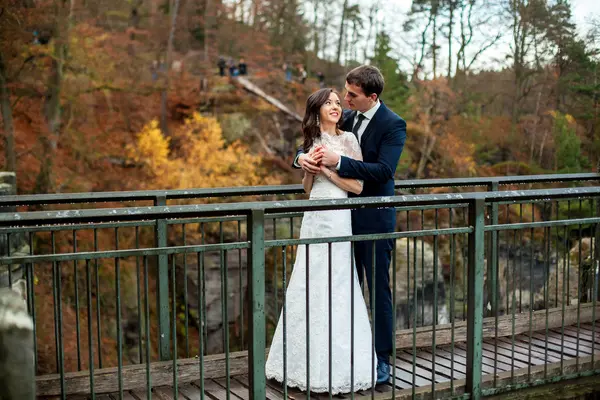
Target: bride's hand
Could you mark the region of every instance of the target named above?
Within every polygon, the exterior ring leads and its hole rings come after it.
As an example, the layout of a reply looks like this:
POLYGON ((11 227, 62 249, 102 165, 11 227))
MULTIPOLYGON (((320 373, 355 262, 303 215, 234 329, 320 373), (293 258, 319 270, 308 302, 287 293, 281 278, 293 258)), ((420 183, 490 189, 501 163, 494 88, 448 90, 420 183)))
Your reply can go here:
POLYGON ((321 163, 321 160, 323 156, 324 147, 320 145, 316 146, 310 150, 308 154, 311 158, 317 165, 321 163))

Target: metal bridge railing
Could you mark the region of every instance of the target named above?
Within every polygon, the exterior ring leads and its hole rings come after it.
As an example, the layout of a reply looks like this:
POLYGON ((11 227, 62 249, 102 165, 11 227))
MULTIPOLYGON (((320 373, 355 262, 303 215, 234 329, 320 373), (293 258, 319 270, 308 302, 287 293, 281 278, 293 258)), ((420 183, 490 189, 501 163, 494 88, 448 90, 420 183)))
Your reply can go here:
POLYGON ((44 395, 120 392, 145 386, 150 397, 153 386, 172 385, 175 398, 180 384, 194 380, 204 393, 204 381, 219 378, 227 391, 238 377, 247 373, 251 397, 265 398, 265 351, 285 298, 285 287, 298 249, 328 243, 391 239, 396 242, 391 276, 396 334, 392 393, 428 391, 478 398, 482 395, 600 372, 595 354, 597 285, 596 248, 600 187, 556 189, 438 194, 332 200, 297 200, 197 205, 135 207, 108 209, 0 213, 0 234, 9 242, 23 236, 30 244, 30 255, 9 255, 0 259, 1 264, 23 264, 28 282, 30 309, 35 320, 38 390, 44 395), (319 239, 298 239, 295 230, 303 211, 381 207, 396 207, 405 224, 395 233, 319 239), (508 359, 507 347, 520 356, 508 359))

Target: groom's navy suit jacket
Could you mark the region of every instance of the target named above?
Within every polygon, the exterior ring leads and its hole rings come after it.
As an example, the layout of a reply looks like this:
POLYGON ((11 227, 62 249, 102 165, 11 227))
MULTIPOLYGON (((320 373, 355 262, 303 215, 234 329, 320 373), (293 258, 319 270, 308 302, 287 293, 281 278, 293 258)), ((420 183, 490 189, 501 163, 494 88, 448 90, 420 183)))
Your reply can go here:
MULTIPOLYGON (((342 156, 340 167, 338 174, 342 177, 360 179, 364 181, 363 189, 359 197, 394 196, 394 176, 406 139, 406 122, 396 114, 389 110, 382 101, 380 106, 363 133, 360 142, 363 158, 362 162, 342 156)), ((357 234, 395 232, 396 218, 395 208, 360 208, 352 210, 352 221, 353 233, 357 234)), ((357 111, 344 110, 343 117, 342 130, 351 132, 357 111)), ((349 193, 349 197, 357 197, 354 193, 349 193)))

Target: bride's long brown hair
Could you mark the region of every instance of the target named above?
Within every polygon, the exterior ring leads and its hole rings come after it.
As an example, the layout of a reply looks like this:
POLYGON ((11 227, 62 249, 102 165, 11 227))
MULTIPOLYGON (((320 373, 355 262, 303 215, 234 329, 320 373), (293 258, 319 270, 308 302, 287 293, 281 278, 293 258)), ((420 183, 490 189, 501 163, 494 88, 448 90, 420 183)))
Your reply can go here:
MULTIPOLYGON (((304 152, 308 152, 316 138, 320 137, 321 133, 320 127, 318 123, 318 118, 320 114, 320 109, 327 101, 331 93, 334 93, 341 100, 340 94, 331 88, 325 88, 317 91, 310 95, 307 100, 305 114, 302 124, 302 130, 304 139, 303 146, 304 152)), ((342 122, 343 114, 336 124, 336 131, 339 133, 342 122)))

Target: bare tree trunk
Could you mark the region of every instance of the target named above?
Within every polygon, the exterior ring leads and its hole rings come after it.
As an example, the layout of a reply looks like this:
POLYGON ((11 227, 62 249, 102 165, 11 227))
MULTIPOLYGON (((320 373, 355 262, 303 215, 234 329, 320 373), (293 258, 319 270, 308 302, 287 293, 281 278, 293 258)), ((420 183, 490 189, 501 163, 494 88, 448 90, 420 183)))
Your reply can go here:
POLYGON ((173 6, 171 9, 172 16, 171 21, 171 27, 168 39, 166 59, 165 61, 166 65, 164 89, 161 95, 161 130, 163 134, 168 135, 167 116, 167 96, 169 88, 169 76, 173 47, 173 42, 176 29, 177 18, 180 0, 173 0, 173 6))
POLYGON ((378 2, 375 2, 370 9, 368 20, 369 21, 368 26, 368 30, 364 48, 363 53, 363 62, 366 62, 368 58, 368 49, 369 45, 372 35, 374 21, 377 15, 378 11, 378 2))
POLYGON ((414 72, 413 73, 413 79, 414 81, 417 77, 418 72, 422 69, 423 65, 424 57, 425 59, 427 40, 427 32, 432 22, 432 13, 430 13, 427 25, 426 25, 421 34, 421 51, 420 58, 418 62, 414 72))
POLYGON ((438 7, 436 1, 432 6, 433 29, 432 32, 432 61, 433 75, 433 79, 437 79, 437 50, 438 52, 437 45, 437 27, 438 7))
POLYGON ((204 59, 205 63, 209 64, 209 41, 210 41, 209 37, 211 30, 212 25, 211 10, 212 4, 211 0, 205 0, 204 15, 204 59))
POLYGON ((536 142, 537 132, 538 119, 540 99, 541 99, 542 90, 540 90, 537 97, 536 102, 536 106, 534 115, 536 119, 534 123, 533 131, 532 132, 532 136, 530 139, 531 143, 530 150, 530 163, 533 163, 534 153, 534 146, 536 142))
POLYGON ((348 0, 344 0, 343 6, 342 9, 342 14, 339 33, 336 59, 336 63, 339 64, 340 62, 341 54, 343 43, 343 38, 345 30, 345 24, 346 12, 348 5, 348 0))
POLYGON ((36 182, 36 193, 50 193, 55 188, 52 181, 53 167, 53 163, 60 133, 61 123, 61 103, 60 99, 64 72, 64 64, 67 56, 68 48, 68 44, 74 5, 73 0, 69 0, 69 13, 65 16, 65 2, 55 1, 56 15, 57 15, 55 29, 55 42, 52 59, 52 71, 48 83, 48 90, 46 96, 45 113, 48 129, 48 135, 40 135, 40 142, 42 149, 42 160, 39 173, 36 182))
MULTIPOLYGON (((313 49, 315 57, 318 58, 319 51, 320 47, 320 41, 319 32, 320 30, 318 24, 318 14, 319 10, 320 0, 315 0, 314 3, 314 7, 313 30, 313 42, 314 46, 313 49)), ((307 64, 307 70, 309 70, 309 66, 307 64)))
POLYGON ((7 81, 6 77, 7 75, 2 53, 0 53, 0 110, 2 115, 5 134, 6 135, 5 140, 6 144, 5 151, 5 155, 6 161, 5 170, 16 172, 15 142, 14 133, 14 128, 12 114, 12 109, 9 90, 7 86, 7 81))
POLYGON ((449 0, 449 12, 448 29, 449 27, 448 36, 448 59, 447 76, 448 82, 451 78, 452 66, 452 58, 453 54, 452 50, 453 36, 454 16, 455 12, 456 4, 455 0, 449 0))

